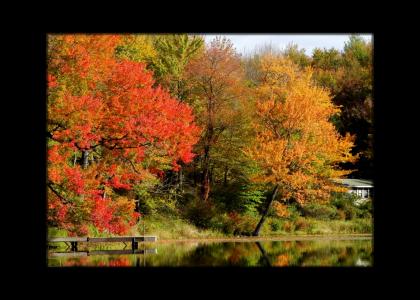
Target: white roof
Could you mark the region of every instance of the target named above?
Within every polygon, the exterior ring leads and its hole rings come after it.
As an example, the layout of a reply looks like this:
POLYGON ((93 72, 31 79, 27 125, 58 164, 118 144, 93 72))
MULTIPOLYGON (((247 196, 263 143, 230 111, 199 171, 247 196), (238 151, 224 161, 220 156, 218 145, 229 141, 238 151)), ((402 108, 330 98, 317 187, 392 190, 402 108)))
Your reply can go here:
POLYGON ((352 187, 369 188, 373 188, 373 182, 372 180, 358 179, 336 179, 335 181, 340 183, 346 186, 352 187))

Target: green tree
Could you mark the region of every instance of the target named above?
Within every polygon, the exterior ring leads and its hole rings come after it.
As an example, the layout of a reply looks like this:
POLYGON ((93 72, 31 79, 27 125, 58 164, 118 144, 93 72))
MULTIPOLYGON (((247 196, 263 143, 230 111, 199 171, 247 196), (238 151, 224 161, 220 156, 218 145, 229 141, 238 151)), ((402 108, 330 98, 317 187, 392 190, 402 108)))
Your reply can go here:
POLYGON ((138 62, 142 62, 146 63, 149 67, 153 64, 156 59, 158 54, 153 44, 154 36, 150 35, 136 34, 130 34, 122 37, 122 42, 115 50, 117 58, 138 62))
POLYGON ((186 98, 187 91, 184 76, 184 70, 190 60, 203 51, 204 40, 201 36, 182 34, 175 34, 173 35, 157 35, 154 39, 154 47, 157 54, 157 59, 154 60, 151 67, 154 71, 155 77, 159 83, 168 88, 172 95, 181 100, 186 98))
POLYGON ((285 50, 283 51, 283 55, 288 58, 296 64, 303 68, 309 66, 311 62, 311 58, 305 54, 305 49, 299 49, 297 44, 291 43, 287 45, 285 50))
POLYGON ((356 135, 355 146, 352 151, 355 153, 360 153, 360 158, 355 165, 349 164, 347 168, 358 169, 351 176, 366 178, 372 178, 373 162, 373 105, 372 82, 373 78, 372 49, 372 45, 370 41, 366 41, 359 36, 353 35, 345 44, 344 51, 340 53, 337 49, 315 49, 312 58, 312 66, 314 70, 313 78, 317 84, 329 89, 331 93, 334 104, 341 107, 341 113, 332 117, 333 122, 341 134, 348 133, 356 135))

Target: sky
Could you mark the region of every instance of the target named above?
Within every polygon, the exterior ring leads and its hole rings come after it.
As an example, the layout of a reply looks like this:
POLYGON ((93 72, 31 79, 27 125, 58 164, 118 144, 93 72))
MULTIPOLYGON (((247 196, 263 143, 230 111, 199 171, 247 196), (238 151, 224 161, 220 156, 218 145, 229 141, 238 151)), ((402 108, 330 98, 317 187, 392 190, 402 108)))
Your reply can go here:
MULTIPOLYGON (((257 47, 271 43, 276 48, 283 49, 291 42, 298 45, 299 49, 304 48, 307 55, 311 55, 313 50, 316 48, 335 48, 339 50, 343 50, 345 41, 348 41, 350 34, 287 34, 289 35, 281 34, 250 34, 252 35, 244 34, 234 34, 230 35, 222 34, 206 34, 205 39, 206 43, 209 42, 218 35, 225 36, 232 41, 237 51, 243 55, 252 52, 257 47)), ((361 37, 366 40, 371 40, 373 36, 372 34, 360 34, 361 37)))

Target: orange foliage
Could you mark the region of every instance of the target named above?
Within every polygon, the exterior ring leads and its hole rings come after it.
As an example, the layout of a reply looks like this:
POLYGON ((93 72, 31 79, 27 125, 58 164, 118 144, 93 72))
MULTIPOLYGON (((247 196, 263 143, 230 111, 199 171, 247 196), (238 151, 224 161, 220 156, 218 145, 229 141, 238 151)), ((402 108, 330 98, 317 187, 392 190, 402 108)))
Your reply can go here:
POLYGON ((289 264, 289 256, 286 254, 282 254, 278 256, 277 255, 276 263, 275 261, 274 266, 280 266, 278 267, 288 266, 289 264))
POLYGON ((293 198, 301 204, 311 201, 322 201, 327 199, 331 191, 339 188, 330 180, 351 173, 339 169, 338 163, 354 161, 356 158, 349 153, 353 145, 354 137, 347 135, 343 137, 336 131, 333 125, 329 120, 335 114, 339 113, 339 109, 333 105, 328 91, 313 84, 312 79, 312 70, 308 68, 301 70, 289 60, 282 58, 266 55, 261 59, 261 66, 262 82, 256 90, 257 108, 254 126, 257 133, 256 144, 248 149, 247 154, 258 162, 264 173, 253 179, 257 181, 268 182, 279 185, 279 195, 282 200, 293 198))
POLYGON ((273 207, 277 215, 277 216, 282 217, 287 217, 291 214, 290 213, 287 209, 287 206, 279 202, 275 202, 273 205, 273 207))

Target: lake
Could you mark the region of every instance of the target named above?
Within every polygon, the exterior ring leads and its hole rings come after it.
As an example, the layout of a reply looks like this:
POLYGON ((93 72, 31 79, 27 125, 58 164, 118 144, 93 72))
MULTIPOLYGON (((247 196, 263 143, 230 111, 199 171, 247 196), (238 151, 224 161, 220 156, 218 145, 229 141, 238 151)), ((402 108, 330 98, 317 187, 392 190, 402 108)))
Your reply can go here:
POLYGON ((53 267, 93 266, 110 267, 209 267, 213 266, 266 267, 278 267, 299 266, 303 267, 320 266, 358 266, 362 267, 371 266, 373 262, 372 239, 368 237, 354 240, 339 239, 303 240, 258 241, 212 242, 195 241, 177 242, 140 243, 138 253, 133 254, 131 250, 108 250, 91 248, 79 252, 48 251, 48 266, 53 267))

